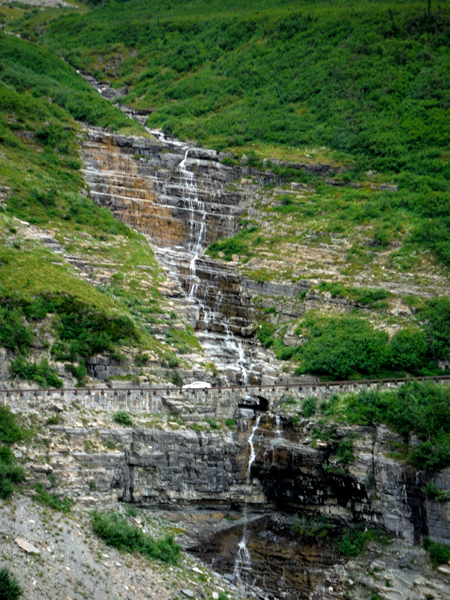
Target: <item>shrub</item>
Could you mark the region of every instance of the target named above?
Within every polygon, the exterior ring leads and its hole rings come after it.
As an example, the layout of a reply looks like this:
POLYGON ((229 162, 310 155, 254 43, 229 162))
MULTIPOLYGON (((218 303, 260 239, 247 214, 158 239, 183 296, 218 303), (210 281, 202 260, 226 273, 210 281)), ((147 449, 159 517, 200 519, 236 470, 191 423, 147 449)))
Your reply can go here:
POLYGON ((5 499, 11 497, 14 492, 15 484, 25 480, 26 476, 26 472, 24 468, 19 465, 12 463, 0 463, 0 498, 5 499))
POLYGON ((22 379, 36 382, 43 387, 51 387, 60 388, 63 384, 62 380, 58 377, 56 369, 52 368, 48 363, 47 359, 43 359, 38 363, 25 360, 21 355, 15 360, 11 361, 10 368, 11 375, 22 379))
POLYGON ((228 238, 215 242, 209 245, 208 251, 213 257, 217 257, 219 252, 223 252, 227 261, 231 260, 233 254, 242 255, 248 255, 250 254, 248 246, 246 242, 242 240, 238 233, 234 238, 228 238))
POLYGON ((60 414, 56 413, 58 414, 53 415, 50 417, 45 421, 45 425, 56 425, 60 424, 62 420, 60 414))
POLYGON ((450 299, 446 298, 435 298, 428 303, 423 309, 419 311, 419 315, 420 319, 426 322, 424 329, 429 353, 432 358, 450 358, 450 299))
POLYGON ((225 424, 227 427, 232 428, 236 425, 236 420, 233 418, 228 418, 227 420, 226 418, 225 424))
POLYGON ((423 542, 423 546, 425 550, 429 553, 430 558, 434 566, 447 563, 450 561, 450 547, 433 541, 429 538, 425 537, 423 542))
POLYGON ((125 426, 130 427, 134 424, 133 423, 132 419, 129 413, 125 411, 117 411, 113 416, 113 421, 119 424, 125 426))
POLYGON ((222 164, 228 166, 234 166, 236 163, 236 161, 229 157, 226 157, 221 160, 221 162, 222 164))
POLYGON ((281 205, 284 206, 288 206, 292 204, 292 198, 290 194, 284 194, 280 197, 281 205))
POLYGON ((304 400, 301 413, 303 417, 308 418, 309 418, 315 414, 317 405, 317 399, 313 397, 309 397, 304 400))
POLYGON ((381 529, 368 529, 364 524, 359 524, 351 529, 348 529, 344 534, 338 546, 338 550, 347 557, 354 557, 359 555, 362 551, 366 542, 371 541, 377 541, 385 544, 389 543, 389 539, 381 529))
POLYGON ((333 378, 344 379, 357 372, 375 375, 379 373, 389 359, 390 351, 387 343, 388 337, 386 333, 374 330, 368 322, 353 316, 323 318, 310 315, 303 321, 303 327, 308 333, 308 341, 297 350, 303 363, 296 373, 314 373, 326 375, 333 378))
POLYGON ((420 384, 416 382, 407 382, 395 391, 363 391, 346 399, 342 409, 345 416, 350 424, 359 424, 364 425, 380 423, 385 423, 408 440, 410 433, 415 433, 421 441, 419 445, 409 450, 407 460, 418 468, 433 471, 450 466, 450 389, 430 382, 420 384))
POLYGON ((208 417, 205 419, 208 424, 209 424, 212 429, 217 429, 218 427, 218 425, 214 418, 208 417))
POLYGON ((23 593, 23 591, 15 577, 7 568, 3 567, 0 570, 0 600, 17 600, 23 593))
POLYGON ((31 327, 24 324, 24 318, 20 309, 6 305, 0 307, 0 346, 26 354, 33 343, 34 336, 31 327))
POLYGON ((87 368, 83 365, 76 366, 70 363, 64 365, 66 371, 70 372, 77 380, 77 387, 81 387, 85 384, 87 375, 87 368))
POLYGON ((356 459, 353 450, 353 437, 348 437, 341 440, 338 447, 337 454, 338 461, 344 464, 347 464, 352 462, 356 459))
POLYGON ((323 517, 307 518, 309 517, 295 515, 291 531, 296 534, 302 535, 308 537, 313 537, 318 538, 325 537, 334 527, 332 523, 323 517))
POLYGON ((434 500, 438 502, 446 502, 450 500, 450 492, 446 491, 440 489, 435 485, 433 481, 429 481, 426 485, 422 490, 425 496, 431 500, 434 500))
POLYGON ((49 494, 44 488, 42 484, 38 482, 35 486, 35 489, 37 493, 33 498, 41 504, 48 506, 53 509, 65 513, 69 513, 73 504, 74 504, 74 500, 66 496, 62 497, 55 494, 49 494))
POLYGON ((320 404, 319 409, 322 414, 326 416, 332 416, 335 412, 337 405, 339 402, 339 397, 337 394, 333 394, 329 399, 324 401, 320 404))
POLYGON ((10 445, 20 441, 28 437, 29 433, 16 424, 16 415, 13 414, 8 407, 0 405, 0 443, 10 445))
POLYGON ((143 531, 136 526, 129 523, 124 516, 114 512, 102 513, 96 511, 92 515, 92 523, 93 531, 109 545, 121 551, 134 552, 138 552, 147 558, 158 559, 168 563, 176 564, 179 558, 181 547, 174 542, 173 536, 168 535, 159 540, 155 540, 149 535, 143 533, 143 531))
POLYGON ((418 372, 423 366, 426 360, 427 348, 426 337, 425 332, 418 330, 414 330, 407 328, 396 333, 393 337, 390 343, 391 349, 391 363, 393 367, 413 373, 418 372))
POLYGON ((267 323, 262 323, 256 333, 256 337, 261 341, 264 347, 268 348, 273 344, 274 340, 273 334, 275 330, 275 326, 271 324, 267 323))

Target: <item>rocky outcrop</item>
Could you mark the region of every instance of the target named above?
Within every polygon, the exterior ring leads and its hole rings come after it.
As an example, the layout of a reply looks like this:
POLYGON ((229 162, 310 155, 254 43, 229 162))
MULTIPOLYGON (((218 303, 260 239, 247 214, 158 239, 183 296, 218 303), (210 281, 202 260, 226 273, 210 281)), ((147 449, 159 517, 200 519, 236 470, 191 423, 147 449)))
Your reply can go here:
POLYGON ((81 145, 85 164, 84 177, 90 188, 90 196, 99 205, 109 208, 115 217, 149 236, 156 245, 161 247, 182 245, 188 248, 193 230, 205 219, 205 243, 234 234, 239 214, 240 195, 225 189, 226 184, 237 178, 233 168, 220 164, 216 151, 191 148, 183 144, 169 144, 153 138, 141 138, 111 134, 99 129, 89 129, 81 145))
MULTIPOLYGON (((349 576, 340 572, 341 559, 326 537, 301 537, 293 525, 299 518, 301 523, 325 523, 331 535, 342 535, 342 529, 358 523, 381 529, 416 545, 426 535, 442 543, 450 543, 449 503, 430 500, 424 493, 424 487, 431 479, 431 473, 419 471, 393 458, 390 452, 404 441, 385 426, 359 427, 324 422, 275 412, 277 405, 313 393, 324 398, 336 390, 312 384, 295 389, 250 388, 191 392, 176 390, 67 390, 60 392, 16 392, 5 397, 14 411, 33 415, 33 423, 40 422, 42 446, 13 446, 13 453, 28 466, 33 477, 49 490, 55 480, 77 500, 78 506, 107 507, 121 501, 151 510, 166 510, 189 523, 201 523, 207 513, 220 516, 220 528, 201 528, 185 536, 186 547, 229 577, 230 583, 255 582, 264 592, 295 600, 305 597, 330 600, 341 597, 342 583, 349 576), (237 574, 236 567, 243 526, 252 562, 237 574), (111 418, 115 410, 128 410, 132 415, 133 427, 119 427, 111 418), (352 439, 354 459, 342 461, 338 452, 343 440, 352 439), (59 425, 48 424, 48 414, 58 415, 59 425)), ((450 486, 450 468, 434 476, 434 484, 445 491, 450 486)), ((358 573, 358 580, 364 581, 364 574, 358 573)))
MULTIPOLYGON (((401 440, 384 427, 356 428, 355 461, 348 465, 340 464, 336 456, 338 442, 348 434, 348 430, 337 428, 334 441, 311 447, 310 423, 284 429, 282 438, 273 432, 273 418, 265 417, 255 436, 256 459, 252 468, 252 479, 249 486, 246 479, 249 423, 241 418, 239 432, 145 430, 140 428, 122 430, 78 428, 60 429, 72 450, 70 456, 71 470, 59 459, 60 455, 50 453, 50 463, 62 481, 70 474, 71 489, 82 489, 88 481, 94 480, 98 491, 104 493, 115 492, 118 499, 146 506, 169 507, 184 504, 219 509, 243 506, 245 501, 252 511, 278 511, 320 516, 338 523, 366 522, 368 526, 379 527, 410 542, 419 543, 425 534, 445 543, 450 543, 448 504, 428 500, 422 491, 431 474, 418 471, 389 457, 389 449, 401 440), (112 454, 79 452, 76 448, 90 446, 85 442, 95 436, 103 443, 112 443, 121 452, 112 454)), ((450 471, 441 473, 441 484, 449 485, 450 471)))
MULTIPOLYGON (((294 419, 269 412, 268 394, 256 389, 251 396, 245 391, 230 390, 214 394, 202 392, 181 394, 144 390, 139 394, 130 394, 125 390, 72 393, 70 404, 61 400, 52 405, 46 394, 28 403, 28 410, 46 418, 45 411, 54 406, 64 424, 51 427, 50 446, 46 453, 48 464, 60 481, 70 486, 72 494, 81 498, 87 495, 99 503, 119 499, 149 507, 202 506, 224 510, 246 506, 253 512, 281 512, 287 514, 319 515, 336 523, 366 522, 368 526, 379 527, 410 542, 418 542, 426 535, 445 543, 450 543, 449 502, 436 502, 426 497, 422 490, 432 476, 390 457, 391 449, 403 443, 403 439, 384 426, 354 427, 332 424, 325 426, 314 419, 294 419), (135 427, 122 429, 104 422, 117 409, 134 412, 135 427), (338 450, 341 442, 349 436, 353 439, 354 460, 341 462, 338 450), (255 459, 248 479, 249 436, 252 430, 255 459), (236 428, 211 429, 209 423, 223 422, 235 418, 236 428), (151 426, 157 415, 161 429, 151 426), (257 423, 252 421, 255 411, 261 415, 257 423), (93 486, 97 494, 88 493, 93 486)), ((24 399, 27 393, 23 392, 7 399, 12 408, 26 413, 24 399)), ((433 480, 441 490, 450 486, 450 470, 444 470, 433 480)))

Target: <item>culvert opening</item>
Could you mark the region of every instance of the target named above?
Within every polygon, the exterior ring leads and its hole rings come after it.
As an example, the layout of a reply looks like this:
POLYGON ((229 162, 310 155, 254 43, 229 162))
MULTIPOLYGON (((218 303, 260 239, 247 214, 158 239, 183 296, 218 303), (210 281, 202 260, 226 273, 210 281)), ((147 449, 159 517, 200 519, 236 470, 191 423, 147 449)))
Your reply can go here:
POLYGON ((269 400, 261 396, 254 395, 256 396, 247 396, 241 399, 238 404, 239 408, 243 408, 252 409, 261 412, 265 412, 269 411, 270 405, 269 400))

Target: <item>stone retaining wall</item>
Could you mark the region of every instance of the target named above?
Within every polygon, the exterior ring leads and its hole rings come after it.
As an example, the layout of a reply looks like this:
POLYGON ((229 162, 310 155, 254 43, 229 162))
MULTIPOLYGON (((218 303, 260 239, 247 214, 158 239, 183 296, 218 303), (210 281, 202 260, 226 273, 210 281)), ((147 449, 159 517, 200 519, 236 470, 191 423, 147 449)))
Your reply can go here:
MULTIPOLYGON (((44 390, 40 389, 18 390, 0 390, 0 403, 6 404, 15 412, 35 412, 56 403, 66 407, 74 403, 89 409, 114 412, 120 410, 124 410, 134 414, 159 413, 172 410, 184 412, 207 412, 220 419, 232 417, 237 407, 260 410, 275 410, 288 399, 301 400, 311 396, 324 400, 335 394, 343 394, 356 393, 362 390, 379 389, 384 390, 395 389, 405 383, 405 379, 371 380, 349 382, 307 383, 296 385, 268 386, 246 386, 215 388, 204 390, 184 390, 172 387, 162 388, 129 388, 44 390)), ((450 375, 439 377, 415 378, 419 381, 430 380, 440 384, 449 384, 450 375)))

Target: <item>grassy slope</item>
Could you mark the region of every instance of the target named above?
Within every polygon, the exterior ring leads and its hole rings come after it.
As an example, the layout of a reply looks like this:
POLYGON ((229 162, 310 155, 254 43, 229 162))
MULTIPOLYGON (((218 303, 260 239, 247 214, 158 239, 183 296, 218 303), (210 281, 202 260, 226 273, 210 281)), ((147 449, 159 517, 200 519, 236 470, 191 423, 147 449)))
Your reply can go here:
MULTIPOLYGON (((364 180, 367 169, 378 171, 399 183, 399 195, 348 192, 336 212, 337 227, 377 218, 381 227, 392 231, 409 229, 414 242, 433 251, 440 261, 450 265, 450 214, 446 198, 450 188, 450 172, 448 144, 450 87, 449 51, 450 37, 448 2, 440 2, 440 13, 425 14, 425 4, 408 1, 395 3, 373 2, 331 4, 327 2, 291 2, 288 7, 278 0, 241 3, 238 10, 231 1, 219 2, 191 1, 173 5, 166 0, 158 0, 150 6, 140 0, 107 3, 87 14, 69 13, 59 16, 53 11, 29 15, 16 28, 21 34, 48 46, 78 68, 86 69, 116 85, 131 87, 125 102, 144 108, 155 107, 147 122, 183 138, 193 138, 208 146, 241 150, 251 148, 257 158, 263 156, 302 157, 314 163, 324 157, 342 161, 351 168, 349 179, 364 180)), ((328 194, 332 203, 340 200, 336 191, 328 194)))
MULTIPOLYGON (((414 168, 425 147, 442 149, 430 154, 429 160, 438 160, 447 146, 445 131, 449 123, 445 107, 448 100, 448 7, 442 3, 440 21, 423 16, 423 3, 401 2, 393 6, 385 2, 343 3, 338 4, 293 2, 287 7, 281 1, 241 3, 238 11, 231 2, 187 2, 173 6, 166 0, 154 1, 151 6, 139 0, 127 2, 109 2, 101 9, 83 15, 73 14, 58 18, 44 33, 43 41, 79 68, 97 69, 97 74, 131 86, 129 98, 141 106, 157 106, 150 121, 183 136, 227 146, 256 140, 291 146, 326 144, 336 150, 366 155, 375 167, 397 172, 406 166, 414 168)), ((33 39, 37 30, 25 24, 21 31, 33 39)))
MULTIPOLYGON (((401 2, 393 6, 385 2, 343 3, 291 3, 288 8, 278 1, 241 4, 238 10, 227 2, 191 1, 175 5, 162 0, 147 5, 139 0, 107 3, 89 12, 30 11, 15 28, 24 36, 47 46, 78 68, 93 71, 96 77, 131 89, 124 101, 143 108, 156 107, 148 122, 182 137, 193 137, 206 145, 246 152, 257 167, 264 155, 318 162, 324 158, 346 164, 350 171, 341 179, 345 187, 336 188, 300 173, 296 175, 310 187, 286 200, 266 189, 266 199, 258 206, 260 217, 247 222, 238 237, 211 250, 230 250, 250 259, 246 272, 262 279, 271 277, 273 272, 298 280, 302 265, 312 276, 323 271, 322 258, 316 249, 337 235, 344 239, 343 252, 337 256, 334 275, 349 286, 356 275, 394 280, 400 274, 417 275, 417 286, 423 274, 444 281, 445 273, 426 252, 431 249, 441 263, 450 264, 450 214, 447 200, 450 176, 448 143, 444 132, 448 129, 449 37, 448 3, 441 3, 440 14, 426 15, 423 3, 401 2), (378 190, 375 184, 388 180, 398 181, 399 191, 378 190), (311 257, 302 264, 291 257, 300 249, 312 249, 311 257), (286 267, 266 266, 259 259, 264 253, 286 267), (365 239, 373 240, 377 247, 368 249, 365 239), (359 190, 344 184, 358 180, 359 190)), ((433 355, 427 354, 421 368, 428 369, 433 355)), ((379 367, 369 373, 380 373, 379 367)))
MULTIPOLYGON (((3 204, 0 211, 0 293, 5 311, 1 315, 4 332, 8 329, 7 323, 17 326, 16 312, 26 316, 37 332, 46 313, 58 313, 52 327, 55 341, 51 356, 83 365, 90 354, 100 351, 113 351, 124 344, 173 364, 177 362, 172 350, 152 337, 151 326, 165 316, 157 286, 162 277, 152 252, 144 238, 113 218, 109 211, 97 207, 85 197, 85 187, 80 168, 78 139, 81 129, 72 116, 80 117, 78 107, 84 107, 86 121, 139 134, 141 127, 133 124, 119 111, 93 91, 73 69, 46 50, 2 34, 0 40, 2 51, 0 78, 0 136, 2 157, 0 175, 3 204), (113 268, 111 284, 93 286, 73 268, 66 256, 76 257, 95 267, 113 268), (69 319, 75 315, 83 326, 61 348, 58 341, 64 335, 58 323, 69 319), (57 254, 43 242, 42 235, 52 238, 61 245, 64 254, 57 254), (146 265, 145 272, 136 265, 146 265), (35 304, 36 298, 44 301, 35 304)), ((6 333, 1 343, 26 357, 30 355, 32 341, 29 337, 9 339, 6 333)))

